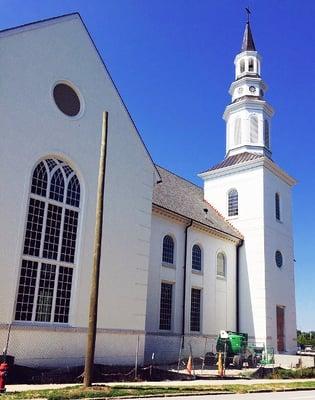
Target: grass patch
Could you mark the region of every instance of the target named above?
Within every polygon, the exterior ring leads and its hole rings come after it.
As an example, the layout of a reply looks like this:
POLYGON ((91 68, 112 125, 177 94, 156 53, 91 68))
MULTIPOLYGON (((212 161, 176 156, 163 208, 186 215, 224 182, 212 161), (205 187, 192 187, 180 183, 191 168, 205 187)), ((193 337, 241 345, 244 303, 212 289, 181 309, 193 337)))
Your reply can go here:
POLYGON ((296 370, 290 369, 280 369, 281 368, 278 369, 272 373, 271 378, 274 379, 290 379, 309 378, 315 378, 315 368, 308 368, 294 369, 296 370))
POLYGON ((306 389, 315 389, 315 381, 309 381, 305 382, 293 382, 273 384, 252 384, 248 385, 240 384, 196 386, 158 387, 143 386, 137 387, 119 386, 119 385, 112 387, 95 385, 91 388, 85 388, 82 386, 74 386, 61 389, 41 390, 22 392, 9 393, 1 395, 1 400, 41 399, 56 400, 64 400, 86 398, 109 398, 129 396, 142 397, 148 395, 154 395, 158 396, 167 394, 170 395, 174 394, 178 395, 202 393, 204 394, 217 392, 238 393, 250 393, 264 391, 278 391, 306 389))

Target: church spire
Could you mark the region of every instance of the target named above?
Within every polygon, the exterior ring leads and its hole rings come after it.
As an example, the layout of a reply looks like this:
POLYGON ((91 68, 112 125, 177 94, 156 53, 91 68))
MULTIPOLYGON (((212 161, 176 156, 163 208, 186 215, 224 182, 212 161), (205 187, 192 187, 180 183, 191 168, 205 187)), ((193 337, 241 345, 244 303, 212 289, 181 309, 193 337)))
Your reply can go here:
POLYGON ((243 37, 242 47, 241 48, 241 52, 248 51, 256 51, 256 50, 252 34, 249 20, 246 23, 245 29, 243 37))
POLYGON ((237 154, 248 152, 256 154, 261 154, 271 158, 270 127, 271 120, 273 113, 273 109, 264 99, 264 95, 268 87, 261 78, 261 58, 259 54, 256 50, 250 26, 249 16, 250 10, 246 9, 248 16, 243 37, 241 52, 237 54, 234 61, 235 67, 235 78, 230 87, 231 103, 227 106, 223 116, 227 124, 226 139, 226 155, 227 157, 237 154))

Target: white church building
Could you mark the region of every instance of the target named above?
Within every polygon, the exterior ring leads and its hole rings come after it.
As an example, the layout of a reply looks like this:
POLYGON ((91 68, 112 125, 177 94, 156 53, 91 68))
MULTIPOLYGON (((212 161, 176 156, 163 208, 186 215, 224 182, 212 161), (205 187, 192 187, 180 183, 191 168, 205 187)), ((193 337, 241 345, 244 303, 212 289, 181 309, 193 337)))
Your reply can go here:
POLYGON ((271 120, 274 110, 264 98, 267 87, 261 77, 261 57, 256 50, 249 23, 246 24, 241 51, 235 58, 235 79, 230 88, 231 102, 223 113, 226 124, 226 153, 222 162, 200 173, 203 183, 200 187, 154 164, 79 14, 72 14, 0 31, 1 108, 0 207, 0 346, 4 347, 11 327, 8 353, 14 356, 17 364, 33 366, 82 365, 85 354, 93 250, 99 155, 103 111, 109 114, 107 162, 104 196, 104 216, 96 356, 96 363, 113 364, 132 364, 139 339, 139 363, 149 360, 154 352, 159 362, 176 358, 179 348, 201 348, 206 340, 213 345, 220 330, 247 332, 251 341, 273 347, 279 353, 294 353, 296 348, 295 288, 291 204, 291 188, 296 182, 273 161, 271 149, 271 120))

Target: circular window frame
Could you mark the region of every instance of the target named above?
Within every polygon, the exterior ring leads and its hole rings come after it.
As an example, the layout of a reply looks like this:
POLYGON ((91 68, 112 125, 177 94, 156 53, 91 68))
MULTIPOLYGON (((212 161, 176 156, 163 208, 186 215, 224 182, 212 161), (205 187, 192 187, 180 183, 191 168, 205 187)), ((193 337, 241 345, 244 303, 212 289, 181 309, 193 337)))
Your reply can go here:
POLYGON ((84 112, 85 108, 85 104, 84 99, 78 87, 70 81, 66 79, 60 79, 62 80, 55 81, 51 88, 51 98, 55 108, 56 108, 61 115, 67 119, 77 120, 77 119, 81 118, 84 112), (78 97, 80 104, 80 109, 77 115, 72 116, 65 113, 60 109, 55 100, 54 94, 54 90, 57 85, 60 85, 58 84, 63 84, 69 86, 75 93, 78 97))
POLYGON ((281 251, 280 250, 276 250, 275 255, 275 259, 276 265, 280 270, 283 266, 283 256, 281 251), (281 257, 281 264, 280 266, 280 262, 278 262, 280 259, 279 260, 278 256, 281 257))

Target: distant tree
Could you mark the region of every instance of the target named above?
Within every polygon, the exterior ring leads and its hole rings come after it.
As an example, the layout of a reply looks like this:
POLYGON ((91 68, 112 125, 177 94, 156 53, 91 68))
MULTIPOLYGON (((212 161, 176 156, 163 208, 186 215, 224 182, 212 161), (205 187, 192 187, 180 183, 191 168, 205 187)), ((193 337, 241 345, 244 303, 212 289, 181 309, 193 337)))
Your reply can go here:
POLYGON ((315 331, 306 332, 300 331, 302 330, 297 330, 297 343, 303 348, 306 346, 314 346, 315 348, 315 331))

